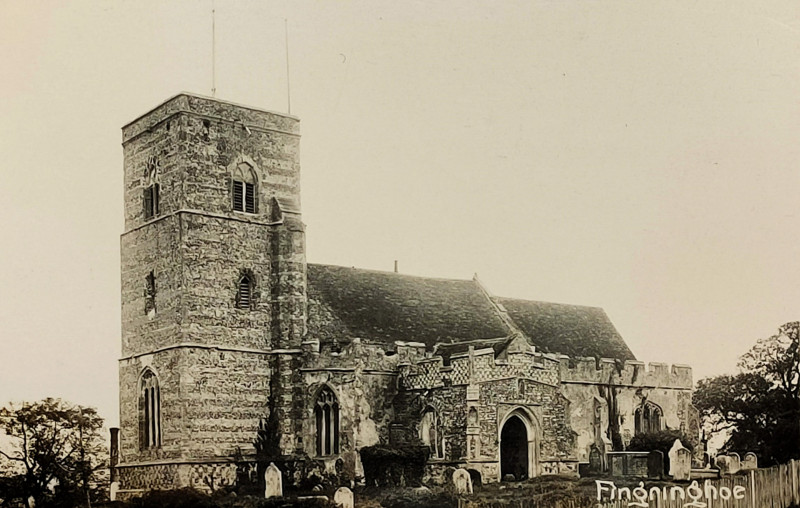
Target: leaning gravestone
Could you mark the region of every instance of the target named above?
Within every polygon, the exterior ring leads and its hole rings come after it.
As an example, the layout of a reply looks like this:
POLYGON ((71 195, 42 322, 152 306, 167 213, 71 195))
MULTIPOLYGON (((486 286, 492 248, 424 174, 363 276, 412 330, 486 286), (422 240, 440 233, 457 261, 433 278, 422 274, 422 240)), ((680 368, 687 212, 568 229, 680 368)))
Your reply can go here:
POLYGON ((679 439, 676 439, 668 454, 670 462, 670 469, 669 473, 673 478, 675 480, 686 480, 690 479, 691 471, 691 452, 683 446, 679 439))
POLYGON ((756 454, 752 452, 745 453, 745 455, 741 463, 741 470, 753 470, 758 468, 757 458, 756 454))
POLYGON ((468 471, 462 468, 458 468, 453 474, 453 480, 452 478, 455 494, 463 494, 467 493, 472 494, 473 490, 471 478, 468 471))
POLYGON ((647 477, 650 479, 661 479, 664 471, 664 461, 663 452, 659 450, 654 450, 649 453, 647 459, 647 477))
POLYGON ((334 495, 333 500, 337 507, 344 508, 354 508, 354 497, 353 493, 349 488, 345 487, 341 487, 336 491, 334 495))
POLYGON ((265 498, 276 497, 282 497, 282 477, 281 472, 277 466, 273 463, 270 463, 265 473, 265 498))
POLYGON ((729 453, 728 456, 730 465, 729 472, 730 474, 734 474, 741 470, 741 463, 740 456, 736 453, 729 453))
POLYGON ((109 492, 109 500, 112 501, 116 501, 117 494, 119 489, 119 482, 115 481, 116 482, 111 482, 109 492))

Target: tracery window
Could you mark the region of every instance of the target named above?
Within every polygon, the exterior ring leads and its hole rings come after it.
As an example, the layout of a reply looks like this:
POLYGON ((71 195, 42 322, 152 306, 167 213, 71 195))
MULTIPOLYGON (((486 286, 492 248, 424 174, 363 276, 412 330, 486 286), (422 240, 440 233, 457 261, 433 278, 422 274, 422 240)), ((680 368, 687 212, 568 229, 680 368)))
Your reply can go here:
POLYGON ((158 380, 154 373, 148 368, 141 377, 139 402, 140 438, 140 449, 146 449, 161 447, 161 411, 160 390, 158 380))
POLYGON ((234 211, 250 213, 256 213, 257 207, 256 190, 257 192, 257 182, 255 174, 251 166, 247 163, 241 162, 236 167, 233 172, 232 198, 234 211))
POLYGON ((635 412, 635 433, 638 434, 656 432, 662 430, 662 419, 663 413, 661 408, 657 405, 646 400, 635 412))
POLYGON ((418 429, 419 433, 419 437, 423 444, 428 446, 431 451, 431 456, 439 459, 444 458, 444 442, 443 435, 441 431, 441 421, 436 411, 433 408, 429 407, 423 411, 418 429))
POLYGON ((324 386, 318 395, 314 407, 316 429, 316 454, 319 456, 338 454, 340 450, 339 427, 339 406, 337 398, 333 392, 329 387, 324 386))

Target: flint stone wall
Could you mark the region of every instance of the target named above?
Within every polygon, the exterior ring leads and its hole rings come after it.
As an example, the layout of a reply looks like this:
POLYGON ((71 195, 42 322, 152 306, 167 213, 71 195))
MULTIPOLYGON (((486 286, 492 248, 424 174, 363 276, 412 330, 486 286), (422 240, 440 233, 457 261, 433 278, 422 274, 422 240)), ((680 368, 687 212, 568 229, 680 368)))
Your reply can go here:
POLYGON ((253 441, 256 437, 259 421, 268 415, 267 404, 270 391, 270 367, 271 355, 214 349, 184 347, 164 351, 154 355, 145 355, 120 362, 121 429, 120 434, 120 463, 129 463, 147 460, 184 457, 230 457, 239 449, 245 455, 254 453, 253 441), (162 447, 155 449, 139 450, 138 435, 138 385, 141 373, 145 366, 150 366, 159 378, 161 407, 162 447))

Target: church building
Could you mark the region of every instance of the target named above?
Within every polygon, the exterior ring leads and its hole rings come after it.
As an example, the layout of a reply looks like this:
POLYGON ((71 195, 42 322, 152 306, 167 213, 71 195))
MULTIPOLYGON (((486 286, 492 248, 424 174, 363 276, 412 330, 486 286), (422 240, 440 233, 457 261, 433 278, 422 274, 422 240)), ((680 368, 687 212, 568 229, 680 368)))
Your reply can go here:
POLYGON ((307 263, 300 197, 299 121, 296 117, 182 92, 123 127, 125 228, 121 238, 121 293, 122 345, 119 363, 120 429, 112 438, 112 474, 122 494, 190 486, 206 490, 235 483, 243 462, 254 461, 259 453, 313 463, 356 481, 364 476, 360 450, 371 445, 429 447, 425 478, 438 483, 450 466, 473 470, 486 482, 578 471, 580 465, 615 450, 623 450, 635 434, 674 428, 694 437, 699 434, 697 411, 692 407, 692 373, 689 366, 639 363, 602 309, 494 296, 478 279, 445 279, 307 263))

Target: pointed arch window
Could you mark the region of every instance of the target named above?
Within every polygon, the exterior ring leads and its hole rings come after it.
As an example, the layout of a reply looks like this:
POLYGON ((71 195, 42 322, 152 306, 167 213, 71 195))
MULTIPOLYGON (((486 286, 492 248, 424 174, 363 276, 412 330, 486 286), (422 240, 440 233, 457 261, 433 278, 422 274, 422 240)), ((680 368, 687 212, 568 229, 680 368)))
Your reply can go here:
POLYGON ((316 434, 316 455, 321 456, 336 454, 340 453, 339 424, 339 406, 337 398, 331 389, 327 386, 322 389, 317 397, 314 407, 316 434))
POLYGON ((140 447, 142 450, 161 447, 161 410, 160 389, 158 380, 154 373, 148 368, 141 377, 139 402, 140 440, 140 447))
POLYGON ((428 446, 431 451, 431 456, 440 459, 444 458, 444 443, 443 434, 441 430, 441 420, 438 414, 432 407, 428 407, 423 411, 418 429, 419 433, 419 437, 423 444, 428 446))
POLYGON ((237 284, 236 307, 240 309, 251 309, 253 304, 254 288, 254 281, 253 276, 249 273, 243 273, 239 279, 237 284))
POLYGON ((236 211, 250 213, 256 213, 257 209, 257 179, 252 167, 247 162, 240 162, 233 171, 232 182, 232 196, 233 210, 236 211))
POLYGON ((635 433, 639 434, 657 432, 662 430, 662 423, 663 413, 661 408, 657 405, 646 400, 635 412, 635 433))

